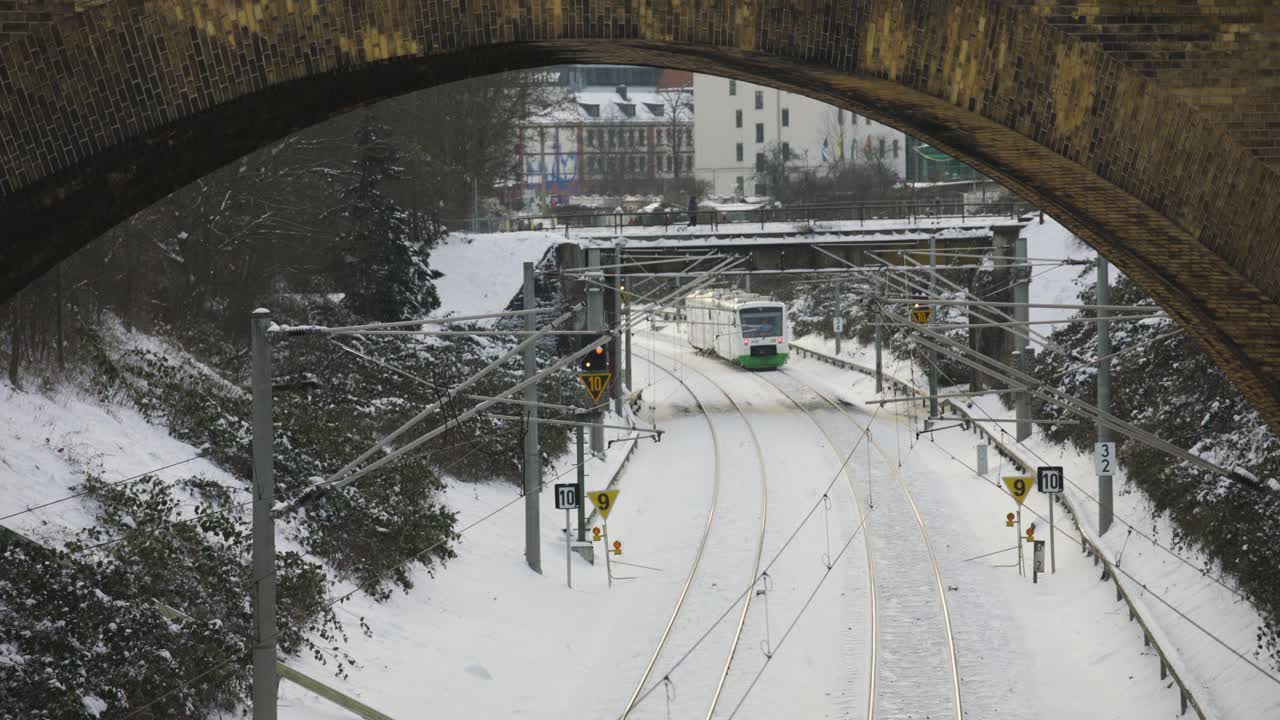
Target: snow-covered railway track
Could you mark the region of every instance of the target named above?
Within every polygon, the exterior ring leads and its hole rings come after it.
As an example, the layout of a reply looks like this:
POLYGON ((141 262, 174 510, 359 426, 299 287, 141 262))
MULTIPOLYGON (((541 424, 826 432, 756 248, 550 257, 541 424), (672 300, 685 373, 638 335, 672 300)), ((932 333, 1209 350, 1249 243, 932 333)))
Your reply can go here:
MULTIPOLYGON (((819 416, 806 410, 792 393, 809 392, 836 411, 836 417, 856 429, 853 439, 865 433, 900 492, 882 493, 870 511, 877 521, 867 523, 865 533, 879 562, 874 575, 876 615, 874 677, 868 700, 868 718, 964 718, 957 658, 944 582, 924 522, 898 467, 870 433, 869 422, 861 425, 842 404, 798 377, 794 372, 783 370, 780 376, 799 385, 789 393, 783 389, 784 380, 765 380, 804 411, 817 424, 819 416), (913 522, 919 531, 917 542, 910 542, 911 535, 902 529, 913 522), (923 591, 930 584, 935 592, 923 591)), ((832 439, 843 437, 838 427, 827 417, 833 427, 825 434, 832 439)), ((843 448, 851 448, 855 440, 847 439, 843 448)))
POLYGON ((628 718, 649 681, 657 662, 665 647, 687 598, 705 552, 715 516, 721 481, 721 461, 719 448, 720 442, 715 426, 701 400, 681 377, 659 364, 652 362, 653 366, 672 378, 683 387, 693 400, 706 422, 712 438, 713 458, 713 483, 711 500, 704 528, 689 571, 667 623, 648 662, 637 683, 634 691, 622 713, 622 718, 628 718))
MULTIPOLYGON (((747 431, 755 452, 754 468, 758 471, 760 486, 760 513, 755 545, 751 555, 751 568, 746 580, 752 586, 760 574, 767 522, 768 486, 765 457, 759 437, 747 414, 731 393, 708 375, 686 364, 684 368, 695 374, 717 391, 733 409, 747 431)), ((731 637, 723 665, 718 674, 704 717, 709 720, 714 716, 725 687, 729 672, 739 645, 755 592, 744 592, 741 602, 741 609, 731 637)), ((664 632, 661 646, 655 651, 651 666, 669 641, 671 632, 664 632)), ((688 384, 681 383, 693 396, 705 413, 707 405, 688 384)), ((717 435, 715 440, 718 472, 721 467, 719 447, 723 438, 717 435)), ((676 358, 654 350, 657 356, 671 360, 676 358)), ((737 480, 743 479, 741 473, 731 474, 737 480)), ((634 708, 635 698, 628 707, 628 712, 634 708)), ((709 423, 711 414, 707 413, 709 423)), ((646 673, 652 673, 651 667, 646 673)))
POLYGON ((804 405, 777 383, 765 379, 765 382, 782 395, 813 423, 816 429, 826 438, 828 446, 841 466, 850 490, 850 501, 857 513, 862 531, 868 571, 868 603, 870 634, 868 646, 866 712, 866 719, 875 718, 876 681, 877 675, 877 645, 878 629, 874 555, 869 535, 871 531, 868 520, 868 510, 863 506, 853 478, 853 464, 846 462, 846 455, 839 450, 836 440, 828 430, 804 405))

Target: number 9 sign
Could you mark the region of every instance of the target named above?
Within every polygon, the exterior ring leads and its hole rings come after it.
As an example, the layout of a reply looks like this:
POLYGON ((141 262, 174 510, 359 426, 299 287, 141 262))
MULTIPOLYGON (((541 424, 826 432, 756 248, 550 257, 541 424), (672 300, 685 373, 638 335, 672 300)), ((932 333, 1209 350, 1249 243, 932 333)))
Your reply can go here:
POLYGON ((616 498, 618 494, 618 490, 606 490, 602 491, 591 491, 588 495, 592 503, 599 512, 603 518, 607 519, 612 509, 616 502, 616 498))
POLYGON ((1010 493, 1019 505, 1023 503, 1031 488, 1034 478, 1030 476, 1005 476, 1003 480, 1010 493))

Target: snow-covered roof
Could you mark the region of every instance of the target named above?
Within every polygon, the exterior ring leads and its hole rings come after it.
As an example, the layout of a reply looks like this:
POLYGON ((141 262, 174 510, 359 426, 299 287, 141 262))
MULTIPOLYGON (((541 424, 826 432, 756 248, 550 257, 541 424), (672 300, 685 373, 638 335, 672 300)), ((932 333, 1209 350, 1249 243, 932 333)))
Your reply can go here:
MULTIPOLYGON (((588 87, 575 93, 564 106, 543 116, 529 119, 529 123, 535 125, 556 125, 580 123, 654 123, 666 120, 669 109, 660 92, 652 87, 639 88, 627 87, 625 98, 618 92, 618 88, 588 87)), ((691 101, 684 121, 691 123, 693 110, 691 101)))

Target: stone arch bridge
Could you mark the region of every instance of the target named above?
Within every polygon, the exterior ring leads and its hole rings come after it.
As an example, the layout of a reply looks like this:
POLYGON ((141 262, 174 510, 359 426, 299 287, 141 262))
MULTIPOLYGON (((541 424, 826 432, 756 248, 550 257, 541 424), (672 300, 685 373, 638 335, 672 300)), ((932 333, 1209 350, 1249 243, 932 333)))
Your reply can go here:
POLYGON ((1187 327, 1269 421, 1280 431, 1280 175, 1280 50, 1280 10, 1269 0, 1142 2, 1043 0, 0 0, 0 298, 4 298, 129 215, 212 170, 279 137, 360 105, 468 76, 572 61, 660 65, 747 80, 818 98, 917 135, 1032 200, 1108 257, 1187 327))

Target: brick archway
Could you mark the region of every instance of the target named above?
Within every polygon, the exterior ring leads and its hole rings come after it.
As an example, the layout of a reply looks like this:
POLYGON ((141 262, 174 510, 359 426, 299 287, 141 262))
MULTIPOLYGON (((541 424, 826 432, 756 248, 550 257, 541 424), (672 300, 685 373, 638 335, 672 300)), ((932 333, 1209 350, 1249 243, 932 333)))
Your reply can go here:
POLYGON ((443 2, 431 0, 8 0, 0 3, 0 229, 0 297, 5 297, 115 224, 175 189, 285 134, 369 102, 473 75, 565 62, 603 62, 659 65, 734 77, 809 95, 908 131, 967 162, 1038 204, 1112 260, 1191 331, 1271 424, 1280 431, 1280 246, 1280 176, 1262 160, 1272 145, 1183 100, 1153 73, 1141 74, 1100 43, 1062 33, 1025 0, 816 0, 759 2, 743 0, 558 0, 443 2))

